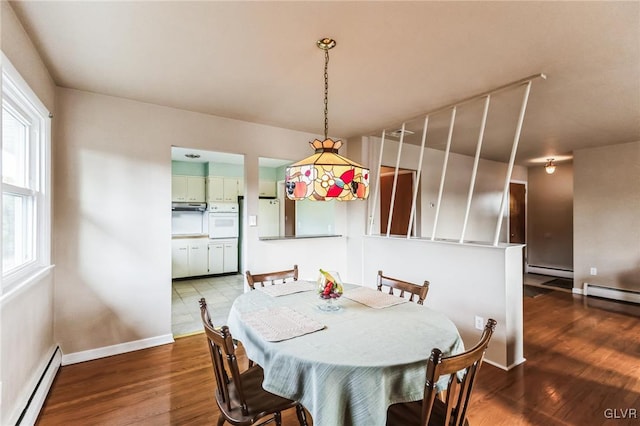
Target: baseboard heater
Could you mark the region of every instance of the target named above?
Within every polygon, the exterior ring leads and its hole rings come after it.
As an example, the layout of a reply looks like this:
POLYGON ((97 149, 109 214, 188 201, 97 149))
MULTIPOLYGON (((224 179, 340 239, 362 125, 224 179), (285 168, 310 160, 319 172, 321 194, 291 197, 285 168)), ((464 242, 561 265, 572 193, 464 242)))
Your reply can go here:
POLYGON ((34 425, 50 389, 61 364, 62 354, 58 345, 55 349, 34 388, 15 424, 16 426, 25 425, 34 425))
POLYGON ((616 288, 602 284, 595 284, 583 283, 583 295, 589 296, 593 296, 617 300, 621 301, 637 303, 640 304, 640 292, 616 288))
POLYGON ((529 273, 545 275, 556 277, 572 279, 573 277, 573 272, 572 270, 556 268, 546 266, 542 266, 526 264, 526 272, 529 273))

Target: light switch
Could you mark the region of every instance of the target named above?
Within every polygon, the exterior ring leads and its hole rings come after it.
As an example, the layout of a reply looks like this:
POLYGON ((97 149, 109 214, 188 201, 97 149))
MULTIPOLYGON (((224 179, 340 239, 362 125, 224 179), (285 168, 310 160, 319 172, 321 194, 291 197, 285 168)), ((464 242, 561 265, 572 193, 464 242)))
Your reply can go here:
POLYGON ((255 215, 249 215, 249 226, 257 226, 257 216, 255 215))

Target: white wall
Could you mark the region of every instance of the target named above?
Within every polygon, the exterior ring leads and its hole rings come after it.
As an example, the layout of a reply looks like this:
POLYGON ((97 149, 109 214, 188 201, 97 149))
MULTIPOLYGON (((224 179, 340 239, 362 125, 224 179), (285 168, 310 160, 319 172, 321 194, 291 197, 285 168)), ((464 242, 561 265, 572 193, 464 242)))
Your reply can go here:
MULTIPOLYGON (((0 293, 0 381, 2 385, 2 398, 0 402, 0 424, 14 424, 21 412, 25 407, 34 388, 52 354, 55 343, 53 329, 53 282, 51 271, 9 293, 0 293)), ((55 87, 47 70, 32 43, 7 2, 0 2, 1 30, 0 38, 2 51, 47 108, 54 113, 55 95, 55 87)))
POLYGON ((627 290, 640 291, 640 141, 629 143, 579 150, 574 153, 574 207, 573 211, 574 235, 574 287, 582 288, 584 282, 599 284, 627 290), (598 275, 594 278, 590 274, 590 267, 596 267, 598 275))
POLYGON ((14 424, 27 404, 57 345, 53 339, 53 275, 50 270, 37 279, 7 294, 3 294, 1 302, 2 346, 2 414, 0 424, 14 424))
MULTIPOLYGON (((171 145, 241 154, 245 155, 245 205, 243 221, 258 210, 258 157, 299 159, 309 154, 308 140, 314 140, 314 135, 232 120, 79 91, 59 88, 58 92, 59 118, 58 147, 54 159, 57 169, 55 219, 56 239, 55 254, 58 271, 56 278, 56 332, 64 354, 82 354, 81 359, 108 353, 107 346, 113 352, 129 350, 138 342, 139 346, 154 344, 171 333, 171 214, 170 209, 171 145)), ((301 276, 314 276, 318 267, 341 270, 346 262, 345 238, 259 242, 256 227, 245 227, 243 250, 245 257, 244 268, 255 272, 283 269, 297 263, 301 266, 301 276)), ((336 219, 336 233, 345 232, 344 214, 336 219)))
POLYGON ((468 348, 474 345, 479 339, 481 331, 474 329, 475 315, 483 317, 485 322, 489 317, 499 322, 486 355, 486 360, 506 370, 523 362, 522 276, 521 245, 501 245, 497 247, 412 239, 371 236, 362 239, 363 286, 375 287, 377 270, 383 270, 386 275, 412 282, 430 281, 430 290, 424 306, 443 312, 454 322, 468 348))
POLYGON ((300 279, 317 280, 320 268, 339 272, 342 279, 348 282, 346 247, 346 237, 341 237, 324 237, 304 239, 271 240, 259 241, 249 255, 251 266, 247 269, 254 273, 290 269, 294 264, 298 265, 300 279))
POLYGON ((0 42, 3 53, 8 57, 12 64, 20 73, 29 86, 38 96, 41 102, 52 112, 54 112, 55 104, 55 86, 53 80, 29 37, 7 1, 3 0, 0 2, 1 30, 0 42))

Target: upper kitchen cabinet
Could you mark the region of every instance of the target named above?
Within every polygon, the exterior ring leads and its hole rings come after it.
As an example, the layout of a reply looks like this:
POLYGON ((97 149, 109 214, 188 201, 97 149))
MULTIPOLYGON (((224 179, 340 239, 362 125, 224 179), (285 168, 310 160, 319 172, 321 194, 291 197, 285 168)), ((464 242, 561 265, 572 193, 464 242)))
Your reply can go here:
POLYGON ((205 178, 200 176, 195 176, 173 175, 172 178, 172 202, 205 202, 205 178))
POLYGON ((211 176, 207 178, 207 202, 231 202, 236 203, 238 202, 239 188, 239 179, 231 177, 213 177, 211 176))
POLYGON ((218 202, 223 202, 224 198, 224 179, 221 177, 208 177, 206 181, 207 182, 206 189, 206 199, 207 203, 218 202))
POLYGON ((237 202, 238 192, 238 180, 235 178, 223 178, 223 200, 226 202, 237 202))
POLYGON ((276 197, 277 192, 276 189, 276 182, 273 180, 262 180, 262 178, 259 182, 259 196, 262 197, 276 197))

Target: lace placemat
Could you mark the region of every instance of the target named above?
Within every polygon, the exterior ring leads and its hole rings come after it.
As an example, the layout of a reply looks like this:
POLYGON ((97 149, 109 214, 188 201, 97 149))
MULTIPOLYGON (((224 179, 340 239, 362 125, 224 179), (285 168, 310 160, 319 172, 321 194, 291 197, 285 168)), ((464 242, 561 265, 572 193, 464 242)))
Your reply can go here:
POLYGON ((380 309, 407 302, 408 300, 400 297, 391 295, 366 287, 359 287, 347 291, 343 293, 343 297, 344 297, 373 308, 380 309))
POLYGON ((312 319, 311 319, 288 307, 276 307, 249 312, 242 315, 244 323, 262 336, 266 341, 277 342, 297 337, 324 329, 325 326, 312 319))
POLYGON ((256 289, 265 293, 273 297, 283 296, 296 293, 309 291, 316 290, 317 287, 315 283, 308 281, 290 281, 292 282, 281 283, 273 285, 267 285, 264 287, 257 287, 256 289))

